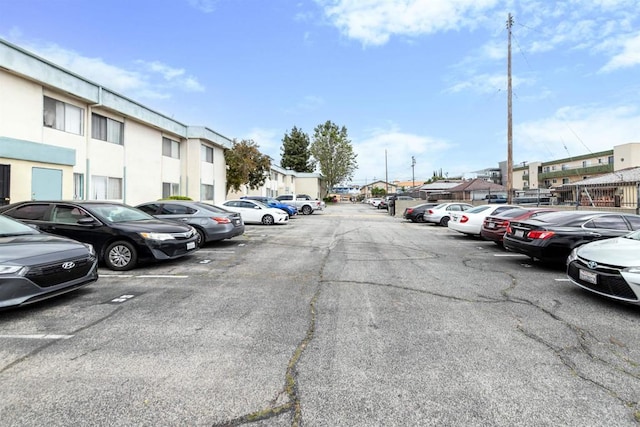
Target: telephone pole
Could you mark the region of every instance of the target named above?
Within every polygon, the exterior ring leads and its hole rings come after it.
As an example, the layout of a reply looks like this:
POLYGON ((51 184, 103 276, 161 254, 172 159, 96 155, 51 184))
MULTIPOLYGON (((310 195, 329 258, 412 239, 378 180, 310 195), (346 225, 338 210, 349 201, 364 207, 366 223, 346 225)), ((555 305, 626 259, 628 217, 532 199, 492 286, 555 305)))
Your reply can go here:
POLYGON ((507 22, 508 36, 508 54, 507 58, 508 78, 508 99, 507 122, 507 136, 508 140, 507 157, 507 203, 512 203, 513 183, 513 170, 512 147, 512 142, 513 138, 512 131, 512 88, 511 65, 511 30, 513 23, 513 19, 511 13, 509 13, 507 22))
POLYGON ((412 156, 412 192, 414 191, 415 187, 415 167, 416 161, 414 156, 412 156))

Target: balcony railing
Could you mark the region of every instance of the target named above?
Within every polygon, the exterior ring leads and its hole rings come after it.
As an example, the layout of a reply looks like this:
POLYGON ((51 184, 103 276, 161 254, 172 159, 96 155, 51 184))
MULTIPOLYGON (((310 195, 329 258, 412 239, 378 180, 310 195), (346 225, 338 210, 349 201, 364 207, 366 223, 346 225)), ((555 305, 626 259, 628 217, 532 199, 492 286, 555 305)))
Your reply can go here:
POLYGON ((541 182, 547 179, 553 179, 557 178, 579 176, 581 180, 583 176, 592 175, 598 175, 613 172, 613 163, 608 164, 600 164, 593 166, 568 168, 558 171, 540 172, 537 179, 541 182))

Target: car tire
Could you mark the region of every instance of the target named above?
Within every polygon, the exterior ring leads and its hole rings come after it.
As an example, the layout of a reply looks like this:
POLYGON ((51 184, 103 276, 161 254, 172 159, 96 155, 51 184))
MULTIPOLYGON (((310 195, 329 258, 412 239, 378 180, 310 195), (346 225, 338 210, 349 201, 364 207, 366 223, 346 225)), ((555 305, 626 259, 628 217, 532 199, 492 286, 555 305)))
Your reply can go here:
POLYGON ((448 223, 450 219, 448 216, 443 216, 445 217, 442 217, 439 223, 441 226, 446 227, 447 227, 448 223))
POLYGON ((196 230, 198 237, 196 243, 197 247, 199 248, 203 247, 206 243, 206 236, 203 230, 196 228, 196 230))
POLYGON ((420 223, 424 223, 425 222, 424 217, 422 214, 416 217, 416 222, 420 223))
POLYGON ((273 225, 275 221, 274 222, 274 217, 270 215, 264 215, 262 218, 262 224, 265 225, 273 225))
POLYGON ((303 215, 310 215, 312 213, 312 209, 311 206, 306 205, 302 207, 302 211, 303 215))
POLYGON ((106 249, 104 255, 104 262, 109 269, 116 271, 125 271, 134 268, 137 262, 137 252, 134 246, 130 243, 126 241, 117 241, 110 244, 106 249))

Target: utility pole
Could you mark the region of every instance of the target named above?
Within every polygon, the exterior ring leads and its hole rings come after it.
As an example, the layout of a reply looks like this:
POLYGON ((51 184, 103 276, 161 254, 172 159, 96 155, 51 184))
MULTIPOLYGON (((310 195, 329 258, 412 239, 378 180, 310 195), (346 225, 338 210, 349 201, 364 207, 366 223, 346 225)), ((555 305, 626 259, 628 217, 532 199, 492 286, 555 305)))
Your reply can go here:
POLYGON ((412 192, 414 191, 415 187, 415 165, 416 163, 415 158, 416 157, 412 156, 412 192))
POLYGON ((507 203, 512 204, 513 182, 513 169, 512 146, 513 135, 512 134, 512 87, 511 64, 511 30, 513 23, 513 19, 511 13, 509 13, 507 22, 508 36, 508 54, 507 58, 508 78, 508 100, 507 123, 507 136, 508 140, 507 159, 507 203))
POLYGON ((387 151, 385 148, 385 184, 386 192, 387 196, 389 193, 388 181, 388 177, 387 158, 387 151))

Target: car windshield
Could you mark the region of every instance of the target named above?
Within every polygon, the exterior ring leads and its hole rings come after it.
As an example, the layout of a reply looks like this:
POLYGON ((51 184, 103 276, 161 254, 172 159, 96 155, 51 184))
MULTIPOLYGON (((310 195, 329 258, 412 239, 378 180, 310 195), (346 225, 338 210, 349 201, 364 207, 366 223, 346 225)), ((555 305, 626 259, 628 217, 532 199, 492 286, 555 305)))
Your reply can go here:
POLYGON ((154 217, 138 209, 122 205, 100 204, 102 205, 94 205, 85 207, 100 219, 106 222, 113 223, 144 220, 154 219, 154 217))
POLYGON ((480 206, 470 209, 467 210, 466 213, 474 214, 475 213, 479 213, 484 211, 490 208, 492 206, 486 206, 482 205, 484 206, 480 206))
POLYGON ((622 237, 635 240, 640 240, 640 230, 639 230, 632 232, 622 237))
POLYGON ((5 237, 12 236, 21 235, 40 234, 37 230, 18 221, 14 220, 0 214, 0 236, 5 237))
POLYGON ((201 202, 196 202, 198 203, 194 203, 199 207, 205 209, 212 212, 219 213, 231 213, 233 212, 229 210, 219 206, 205 203, 201 202))

